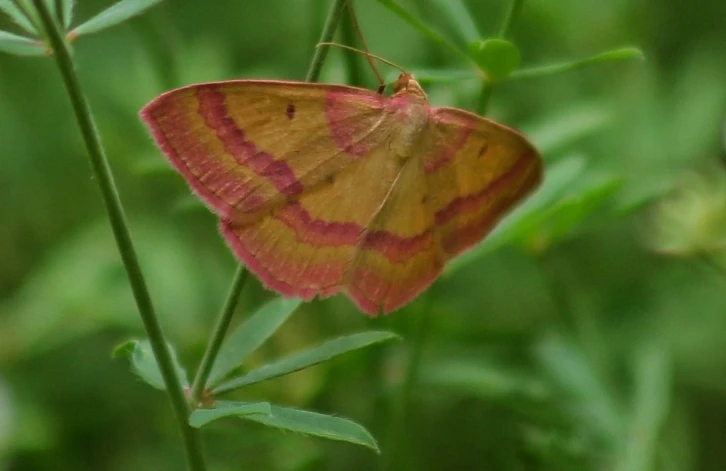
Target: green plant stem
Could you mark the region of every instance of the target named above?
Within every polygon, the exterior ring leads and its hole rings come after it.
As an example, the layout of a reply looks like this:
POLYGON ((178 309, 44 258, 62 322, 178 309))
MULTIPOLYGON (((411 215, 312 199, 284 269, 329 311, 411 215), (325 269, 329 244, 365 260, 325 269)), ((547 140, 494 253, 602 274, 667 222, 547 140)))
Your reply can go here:
POLYGON ((537 78, 575 70, 603 62, 618 60, 643 59, 643 54, 638 48, 627 47, 602 53, 583 59, 567 62, 521 69, 512 73, 506 80, 512 80, 537 78))
POLYGON ((413 391, 417 384, 424 348, 429 336, 431 328, 432 312, 431 301, 434 296, 435 286, 432 286, 426 295, 428 299, 418 322, 414 336, 414 341, 406 367, 406 375, 396 398, 390 427, 386 442, 387 446, 385 451, 388 455, 387 459, 383 460, 382 470, 402 469, 396 458, 401 451, 399 446, 409 442, 405 435, 410 413, 413 391))
MULTIPOLYGON (((349 83, 355 86, 363 86, 363 74, 361 64, 359 60, 360 54, 350 51, 344 51, 345 67, 347 71, 349 83)), ((352 47, 356 47, 356 37, 353 25, 351 21, 344 21, 341 26, 342 39, 344 44, 352 47)))
POLYGON ((220 349, 234 313, 241 293, 249 273, 245 266, 240 264, 236 271, 226 299, 219 318, 213 330, 212 336, 202 359, 191 389, 190 400, 191 407, 196 407, 200 400, 205 386, 213 367, 215 360, 220 349))
MULTIPOLYGON (((346 5, 346 0, 333 0, 333 1, 323 28, 319 42, 332 42, 343 11, 346 5)), ((310 82, 314 82, 318 81, 322 68, 328 52, 329 46, 315 47, 315 52, 309 69, 305 81, 310 82)))
POLYGON ((482 80, 482 85, 477 106, 477 113, 481 115, 485 115, 487 111, 490 100, 493 90, 493 86, 486 78, 482 80))
POLYGON ((507 37, 510 33, 513 25, 523 5, 524 0, 511 0, 509 7, 505 16, 499 33, 499 37, 503 38, 507 37))
POLYGON ((160 325, 154 311, 153 307, 132 242, 116 186, 88 103, 83 95, 79 80, 76 73, 70 50, 56 22, 53 18, 44 0, 32 0, 39 15, 58 66, 81 132, 87 148, 94 174, 98 182, 117 244, 142 320, 159 367, 184 441, 189 467, 192 471, 204 471, 205 467, 198 434, 187 422, 189 412, 181 382, 177 374, 160 325))

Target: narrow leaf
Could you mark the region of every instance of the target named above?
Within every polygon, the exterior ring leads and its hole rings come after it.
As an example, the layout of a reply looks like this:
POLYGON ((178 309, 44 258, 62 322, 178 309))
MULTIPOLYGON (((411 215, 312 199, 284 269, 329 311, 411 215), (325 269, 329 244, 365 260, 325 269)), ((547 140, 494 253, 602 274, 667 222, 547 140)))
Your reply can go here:
POLYGON ((25 56, 40 56, 45 54, 46 50, 45 46, 40 42, 35 40, 0 30, 0 51, 6 52, 11 54, 25 56))
POLYGON ((671 368, 668 356, 662 347, 654 345, 648 345, 638 349, 633 362, 633 366, 635 381, 635 391, 631 416, 629 420, 627 437, 623 442, 625 446, 622 457, 613 468, 614 471, 643 471, 656 469, 657 457, 659 453, 659 437, 670 411, 671 368))
POLYGON ((585 137, 600 131, 612 121, 613 115, 611 111, 598 103, 587 102, 570 106, 565 110, 557 110, 544 114, 535 121, 522 127, 522 132, 529 137, 542 154, 546 156, 560 151, 569 145, 585 137))
POLYGON ((365 428, 355 422, 341 418, 307 411, 271 405, 271 415, 267 416, 258 414, 241 416, 244 419, 254 421, 269 426, 302 434, 360 445, 370 448, 378 453, 379 449, 375 440, 365 428))
POLYGON ((418 2, 430 10, 426 16, 429 18, 435 18, 442 26, 448 36, 457 40, 460 44, 465 45, 478 38, 482 37, 477 27, 471 14, 462 0, 427 0, 418 2))
POLYGON ((530 78, 536 78, 573 70, 600 63, 621 60, 639 59, 640 60, 644 59, 643 52, 636 48, 629 47, 614 50, 602 53, 583 59, 575 61, 557 64, 521 69, 511 74, 508 78, 510 80, 530 78))
POLYGON ((65 29, 69 28, 72 21, 73 13, 73 9, 75 4, 75 0, 62 0, 62 15, 63 25, 65 29))
POLYGON ((43 32, 42 23, 40 20, 38 11, 32 3, 32 0, 15 0, 16 4, 23 14, 33 27, 33 35, 39 35, 42 30, 43 32))
POLYGON ((614 446, 622 436, 622 415, 605 382, 598 376, 597 371, 589 361, 582 349, 572 341, 558 334, 551 334, 544 337, 535 347, 533 355, 548 379, 560 391, 559 396, 566 400, 565 407, 571 416, 587 427, 597 432, 604 443, 614 446))
MULTIPOLYGON (((160 390, 165 390, 165 384, 149 342, 147 339, 142 341, 133 341, 133 350, 131 354, 131 359, 132 369, 136 374, 153 387, 160 390)), ((171 358, 174 363, 175 368, 183 386, 188 387, 189 383, 185 371, 178 361, 174 348, 169 343, 166 347, 170 349, 171 358)), ((118 354, 129 350, 131 346, 128 342, 115 349, 114 353, 118 354)))
POLYGON ((259 415, 268 416, 272 413, 270 404, 266 402, 249 403, 234 401, 218 401, 211 409, 197 409, 189 416, 189 423, 192 427, 199 428, 215 420, 225 417, 242 417, 250 415, 259 415))
POLYGON ((122 0, 75 28, 70 34, 73 36, 79 36, 85 34, 93 33, 121 23, 130 18, 141 13, 157 4, 162 0, 122 0))
POLYGON ((382 342, 399 338, 396 334, 388 332, 380 332, 372 331, 360 333, 338 338, 324 343, 314 348, 291 356, 269 365, 264 366, 245 375, 231 380, 214 389, 214 393, 219 394, 233 390, 249 384, 255 383, 289 374, 304 369, 348 352, 382 342))
POLYGON ((468 56, 460 49, 422 21, 409 13, 401 7, 393 0, 379 0, 377 1, 387 8, 396 15, 415 29, 431 40, 439 44, 460 56, 468 58, 468 56))
POLYGON ((225 341, 218 355, 211 372, 207 385, 214 385, 236 368, 242 364, 249 354, 261 346, 290 316, 301 304, 301 300, 278 297, 257 310, 255 314, 236 329, 225 341))
POLYGON ((452 360, 439 361, 425 366, 422 372, 422 379, 425 384, 435 386, 444 387, 452 391, 476 396, 488 401, 497 400, 524 401, 541 404, 552 396, 552 392, 545 383, 535 378, 513 371, 511 367, 506 367, 483 361, 473 362, 467 359, 456 358, 452 360))
POLYGON ((24 30, 34 36, 38 34, 38 31, 31 20, 26 15, 12 0, 0 0, 0 11, 4 12, 19 26, 24 30))

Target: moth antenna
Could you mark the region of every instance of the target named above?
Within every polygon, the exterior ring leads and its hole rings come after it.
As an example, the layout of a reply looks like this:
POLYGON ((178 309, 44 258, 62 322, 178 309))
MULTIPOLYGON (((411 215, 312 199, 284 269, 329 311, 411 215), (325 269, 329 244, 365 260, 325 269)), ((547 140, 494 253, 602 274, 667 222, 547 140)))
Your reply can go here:
MULTIPOLYGON (((333 42, 321 42, 316 45, 316 47, 327 46, 333 46, 348 50, 359 53, 364 55, 370 59, 375 59, 392 67, 400 71, 402 74, 409 75, 409 74, 405 69, 398 65, 388 60, 376 55, 369 52, 360 50, 356 48, 349 46, 333 42)), ((385 87, 385 83, 381 80, 382 87, 385 87)), ((380 80, 381 76, 377 74, 380 80)))
POLYGON ((358 23, 353 4, 353 0, 345 0, 351 23, 354 30, 363 49, 367 61, 377 78, 379 83, 378 93, 382 94, 385 88, 385 82, 380 72, 376 66, 370 53, 358 23))

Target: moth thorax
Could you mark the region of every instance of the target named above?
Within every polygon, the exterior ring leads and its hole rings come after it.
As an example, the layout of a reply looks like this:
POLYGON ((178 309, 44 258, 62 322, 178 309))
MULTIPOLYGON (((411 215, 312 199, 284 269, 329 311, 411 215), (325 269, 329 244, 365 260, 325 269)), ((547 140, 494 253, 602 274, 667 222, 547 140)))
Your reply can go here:
POLYGON ((400 122, 396 132, 391 136, 389 150, 400 159, 406 160, 411 154, 411 150, 424 135, 428 125, 429 113, 429 107, 427 103, 414 101, 407 104, 406 108, 397 110, 396 117, 400 122))

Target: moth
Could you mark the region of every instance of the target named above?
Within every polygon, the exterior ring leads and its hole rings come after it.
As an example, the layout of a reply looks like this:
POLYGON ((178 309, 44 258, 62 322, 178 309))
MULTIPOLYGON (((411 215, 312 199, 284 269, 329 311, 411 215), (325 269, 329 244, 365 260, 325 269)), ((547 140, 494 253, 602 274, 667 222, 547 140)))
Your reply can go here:
POLYGON ((390 97, 362 88, 341 85, 269 80, 236 80, 192 85, 163 94, 144 107, 141 114, 159 147, 192 189, 219 218, 220 231, 237 258, 269 288, 287 296, 297 296, 307 300, 345 292, 363 312, 373 315, 391 312, 406 304, 434 282, 447 261, 479 243, 511 209, 524 200, 543 179, 543 163, 536 149, 519 132, 462 109, 430 106, 425 92, 411 74, 401 74, 390 97))

